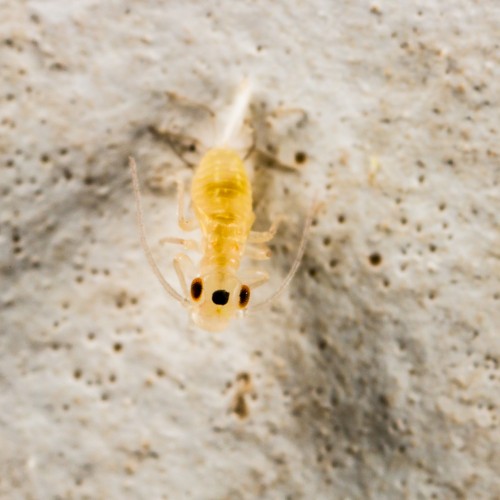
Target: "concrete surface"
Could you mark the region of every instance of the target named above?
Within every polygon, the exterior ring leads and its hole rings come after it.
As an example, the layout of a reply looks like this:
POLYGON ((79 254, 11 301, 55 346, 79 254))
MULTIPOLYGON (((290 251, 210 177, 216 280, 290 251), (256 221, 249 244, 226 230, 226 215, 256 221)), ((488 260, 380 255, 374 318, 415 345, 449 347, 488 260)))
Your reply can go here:
POLYGON ((500 275, 499 48, 500 5, 497 1, 415 2, 313 1, 305 2, 217 2, 0 0, 0 499, 401 499, 500 499, 499 365, 500 275), (127 157, 136 156, 142 178, 147 229, 164 273, 175 283, 171 262, 175 249, 155 244, 162 236, 177 235, 172 177, 184 166, 166 142, 167 130, 182 134, 178 147, 197 146, 185 156, 194 161, 210 142, 211 118, 183 98, 203 103, 221 116, 244 76, 257 84, 252 104, 261 149, 269 147, 279 162, 292 163, 298 151, 307 155, 301 174, 270 166, 259 156, 254 177, 257 228, 265 228, 276 213, 291 215, 273 242, 272 281, 261 296, 277 286, 291 263, 305 213, 316 190, 326 204, 315 225, 301 269, 285 295, 268 310, 233 324, 227 332, 215 335, 195 329, 186 312, 165 294, 148 267, 139 245, 127 157))

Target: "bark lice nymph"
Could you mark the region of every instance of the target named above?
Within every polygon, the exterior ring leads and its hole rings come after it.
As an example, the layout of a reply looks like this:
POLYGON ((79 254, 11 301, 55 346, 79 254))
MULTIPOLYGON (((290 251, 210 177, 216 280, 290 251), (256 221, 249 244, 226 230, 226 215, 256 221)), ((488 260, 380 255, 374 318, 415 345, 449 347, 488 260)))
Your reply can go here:
MULTIPOLYGON (((164 242, 183 245, 185 249, 201 252, 202 258, 197 266, 186 253, 177 254, 173 262, 182 290, 181 294, 165 279, 153 255, 146 236, 137 167, 134 159, 130 158, 129 163, 132 179, 141 244, 151 269, 167 293, 188 309, 195 324, 208 331, 222 331, 239 310, 247 309, 250 299, 250 290, 262 285, 270 278, 268 273, 249 266, 245 271, 244 286, 238 276, 241 260, 245 257, 252 260, 267 260, 270 256, 270 251, 266 244, 274 237, 279 223, 283 216, 278 216, 267 231, 251 231, 255 216, 253 211, 252 189, 245 162, 251 150, 245 156, 235 145, 239 143, 238 137, 246 121, 251 94, 251 85, 245 79, 228 114, 225 128, 214 144, 201 158, 192 176, 190 192, 194 218, 185 215, 184 184, 181 177, 177 177, 177 219, 179 227, 184 231, 201 230, 201 241, 176 237, 163 238, 164 242), (191 282, 190 287, 186 276, 196 276, 191 282)), ((248 308, 249 312, 261 309, 281 295, 295 274, 303 256, 309 231, 320 205, 315 201, 309 211, 295 257, 288 273, 277 290, 261 302, 254 303, 248 308)), ((296 163, 304 163, 307 159, 307 154, 297 151, 296 163)))

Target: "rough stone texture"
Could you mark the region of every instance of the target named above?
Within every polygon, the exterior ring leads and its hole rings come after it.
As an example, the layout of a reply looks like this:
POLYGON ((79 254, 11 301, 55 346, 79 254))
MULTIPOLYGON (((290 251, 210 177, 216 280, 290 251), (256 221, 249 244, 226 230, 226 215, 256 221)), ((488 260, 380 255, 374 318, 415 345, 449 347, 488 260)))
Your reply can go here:
MULTIPOLYGON (((369 3, 364 1, 242 2, 0 0, 0 197, 0 498, 39 499, 233 499, 500 498, 499 367, 500 275, 499 52, 500 3, 487 1, 369 3), (274 241, 271 291, 292 261, 303 218, 315 190, 326 203, 312 234, 301 270, 285 295, 269 311, 233 324, 226 333, 214 335, 193 328, 185 311, 161 291, 140 249, 126 156, 137 156, 143 182, 147 227, 152 242, 176 233, 175 194, 168 181, 183 166, 161 133, 174 128, 209 144, 211 121, 200 111, 164 94, 168 91, 206 104, 220 115, 245 75, 255 80, 254 116, 280 107, 306 110, 309 119, 299 128, 292 114, 281 113, 269 127, 258 127, 260 146, 274 145, 278 159, 289 163, 297 150, 308 154, 301 175, 262 165, 254 172, 257 227, 264 228, 277 212, 291 214, 274 241)), ((169 278, 175 282, 170 263, 175 249, 153 245, 169 278)))

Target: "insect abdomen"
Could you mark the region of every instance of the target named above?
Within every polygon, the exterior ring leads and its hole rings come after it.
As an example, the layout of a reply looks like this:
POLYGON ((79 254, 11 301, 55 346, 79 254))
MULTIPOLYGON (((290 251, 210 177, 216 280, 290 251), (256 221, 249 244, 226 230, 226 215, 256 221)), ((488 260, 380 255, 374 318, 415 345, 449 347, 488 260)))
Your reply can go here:
POLYGON ((228 149, 215 149, 208 152, 203 158, 194 175, 191 190, 191 194, 194 211, 200 223, 204 238, 205 248, 204 265, 238 266, 245 243, 254 220, 251 187, 243 162, 237 153, 228 149))

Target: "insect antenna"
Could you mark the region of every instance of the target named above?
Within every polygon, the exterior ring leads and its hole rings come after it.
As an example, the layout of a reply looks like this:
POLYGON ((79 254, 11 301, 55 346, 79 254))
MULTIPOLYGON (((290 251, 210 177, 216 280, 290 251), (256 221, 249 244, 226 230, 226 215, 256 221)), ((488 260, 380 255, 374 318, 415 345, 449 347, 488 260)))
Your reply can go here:
POLYGON ((135 196, 137 220, 140 232, 140 238, 142 247, 151 268, 159 281, 167 293, 182 304, 186 305, 190 302, 181 295, 166 281, 156 263, 153 256, 146 237, 145 228, 143 218, 143 213, 140 189, 137 171, 137 167, 135 161, 132 157, 129 157, 129 165, 133 183, 134 197, 135 196))
POLYGON ((322 204, 315 198, 309 210, 303 229, 301 238, 295 259, 287 275, 281 284, 275 292, 265 300, 250 307, 248 311, 250 313, 265 307, 278 298, 283 292, 289 284, 297 271, 305 251, 307 241, 312 223, 315 216, 322 206, 322 204))

